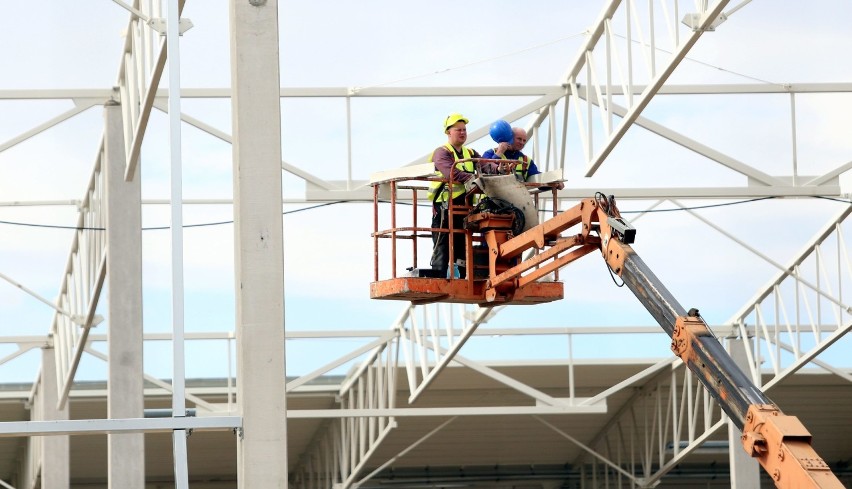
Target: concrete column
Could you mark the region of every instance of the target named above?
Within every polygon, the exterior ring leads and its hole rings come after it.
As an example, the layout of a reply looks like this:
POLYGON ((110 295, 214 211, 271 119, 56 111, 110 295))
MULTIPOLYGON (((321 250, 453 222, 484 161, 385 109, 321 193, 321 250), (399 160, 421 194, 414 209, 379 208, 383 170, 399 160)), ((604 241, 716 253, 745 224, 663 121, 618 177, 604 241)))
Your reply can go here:
MULTIPOLYGON (((104 165, 106 173, 107 229, 107 272, 109 286, 108 303, 108 391, 107 398, 109 418, 140 418, 144 416, 143 364, 142 286, 141 201, 140 164, 136 168, 136 173, 130 183, 124 180, 126 162, 121 110, 118 104, 105 105, 104 165)), ((113 489, 144 489, 144 433, 108 434, 108 488, 113 489)))
MULTIPOLYGON (((47 436, 42 438, 42 452, 41 487, 55 489, 68 489, 70 485, 69 436, 64 434, 57 436, 47 436)), ((42 353, 42 365, 41 392, 39 398, 42 420, 69 420, 69 413, 68 402, 62 410, 57 409, 58 401, 58 384, 56 372, 55 348, 43 348, 42 353)))
POLYGON ((288 483, 285 386, 283 250, 280 87, 278 21, 278 0, 230 0, 230 7, 235 246, 237 367, 238 402, 243 422, 243 431, 238 441, 238 488, 286 488, 288 483))
MULTIPOLYGON (((760 489, 760 467, 758 462, 749 456, 743 448, 741 440, 741 432, 729 419, 728 423, 729 449, 729 456, 731 487, 739 489, 760 489)), ((728 350, 735 363, 745 372, 749 372, 748 359, 746 353, 748 339, 728 339, 728 350)))

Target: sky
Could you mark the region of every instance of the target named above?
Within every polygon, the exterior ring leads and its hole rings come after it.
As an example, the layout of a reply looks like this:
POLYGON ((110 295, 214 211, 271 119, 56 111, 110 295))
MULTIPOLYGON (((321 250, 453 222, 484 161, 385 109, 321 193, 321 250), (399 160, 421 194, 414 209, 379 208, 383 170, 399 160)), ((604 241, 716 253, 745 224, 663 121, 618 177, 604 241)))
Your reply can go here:
MULTIPOLYGON (((581 1, 535 1, 521 5, 504 1, 430 2, 422 4, 374 0, 361 2, 284 2, 280 3, 281 83, 284 87, 522 86, 559 84, 604 3, 581 1)), ((705 33, 669 83, 772 83, 846 82, 852 79, 852 63, 846 62, 852 36, 844 22, 852 6, 840 0, 811 3, 754 0, 736 12, 714 32, 705 33)), ((298 211, 311 204, 284 205, 286 324, 288 331, 388 329, 405 304, 368 300, 372 275, 372 206, 351 202, 298 211)), ((115 84, 128 12, 109 0, 3 2, 0 11, 6 25, 0 31, 0 59, 5 60, 0 91, 18 89, 109 88, 115 84)), ((778 271, 684 211, 644 215, 637 220, 637 251, 686 307, 699 307, 710 323, 723 323, 778 271)), ((0 154, 0 221, 63 226, 77 223, 73 205, 12 206, 5 203, 80 199, 87 185, 102 130, 102 109, 95 107, 0 154)), ((401 99, 352 99, 352 178, 364 180, 377 171, 400 167, 445 142, 440 123, 449 112, 463 112, 477 129, 530 100, 523 97, 433 97, 401 99)), ((682 96, 655 98, 643 115, 776 176, 791 174, 790 96, 682 96)), ((595 177, 585 178, 579 141, 571 140, 565 174, 569 188, 745 185, 745 178, 642 130, 631 129, 595 177)), ((563 271, 567 299, 544 306, 506 308, 486 327, 649 325, 654 323, 626 289, 615 287, 601 260, 592 256, 563 271)), ((232 331, 234 321, 233 226, 227 223, 189 228, 184 232, 186 331, 232 331)), ((700 213, 778 262, 787 263, 844 202, 792 199, 707 209, 700 213)), ((282 101, 282 151, 283 159, 329 181, 346 179, 345 105, 341 99, 287 99, 282 101)), ((818 175, 851 160, 852 94, 796 97, 798 174, 818 175)), ((0 271, 49 300, 55 299, 74 232, 66 229, 0 224, 0 271)), ((189 0, 183 15, 195 25, 181 39, 181 80, 183 88, 226 88, 230 85, 227 1, 189 0)), ((169 231, 153 229, 168 225, 167 205, 147 205, 143 210, 144 331, 170 332, 169 231)), ((182 150, 185 199, 231 199, 231 145, 184 124, 182 150)), ((0 280, 0 327, 3 335, 42 335, 48 332, 54 311, 6 282, 0 280)), ((169 196, 168 117, 155 110, 142 152, 143 199, 165 199, 169 196)), ((0 100, 0 144, 72 107, 70 100, 0 100)), ((477 357, 565 358, 565 343, 503 338, 473 340, 462 354, 477 357)), ((365 341, 342 339, 317 345, 305 340, 288 342, 288 373, 304 373, 365 341)), ((668 345, 661 335, 640 342, 624 337, 604 353, 593 338, 577 341, 574 356, 665 357, 668 345)), ((224 99, 184 99, 182 111, 230 134, 230 103, 224 99)), ((220 223, 233 219, 230 205, 184 206, 184 224, 220 223)), ((35 352, 0 367, 1 378, 27 382, 35 376, 35 352)), ((169 377, 167 343, 146 346, 146 372, 169 377)), ((200 353, 187 364, 187 375, 222 375, 222 364, 200 353)), ((284 197, 297 199, 304 195, 304 183, 284 172, 284 197)), ((83 378, 103 378, 103 364, 89 358, 83 378)), ((627 216, 652 206, 647 200, 620 202, 627 216)), ((491 142, 483 139, 468 144, 483 152, 491 142)), ((680 16, 689 11, 693 2, 679 2, 680 16)), ((826 356, 849 347, 848 341, 832 348, 826 356)), ((0 356, 15 349, 3 345, 0 356)))

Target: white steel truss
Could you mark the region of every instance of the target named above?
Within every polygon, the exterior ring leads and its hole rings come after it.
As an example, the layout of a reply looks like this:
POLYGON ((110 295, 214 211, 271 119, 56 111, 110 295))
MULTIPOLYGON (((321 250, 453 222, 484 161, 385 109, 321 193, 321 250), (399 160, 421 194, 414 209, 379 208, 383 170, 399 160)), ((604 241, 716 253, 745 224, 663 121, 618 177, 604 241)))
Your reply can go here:
MULTIPOLYGON (((293 487, 358 487, 459 417, 498 415, 531 416, 584 451, 585 455, 574 462, 588 482, 596 482, 599 487, 651 487, 678 463, 709 440, 724 438, 718 431, 725 419, 715 402, 677 357, 666 358, 590 397, 577 397, 573 395, 574 373, 573 352, 568 351, 568 398, 554 399, 531 386, 508 377, 483 364, 457 355, 455 362, 529 396, 534 404, 527 407, 496 406, 492 407, 420 408, 396 406, 398 376, 409 368, 400 362, 400 351, 410 347, 397 328, 390 331, 334 332, 290 332, 287 341, 311 338, 373 337, 368 343, 310 373, 288 382, 289 393, 298 393, 306 384, 355 358, 362 358, 337 390, 338 408, 330 410, 291 410, 286 414, 290 419, 319 418, 325 421, 294 471, 293 487), (608 413, 607 399, 625 390, 634 394, 617 408, 601 433, 587 441, 577 439, 541 417, 556 414, 608 413), (391 460, 377 460, 372 455, 402 417, 437 417, 445 421, 391 460)), ((92 420, 4 423, 0 429, 0 436, 15 436, 23 433, 52 434, 100 433, 142 430, 154 432, 178 428, 200 430, 239 429, 239 419, 187 392, 186 400, 211 413, 203 417, 158 420, 92 420)), ((570 338, 585 335, 661 334, 657 327, 594 328, 491 328, 471 335, 529 336, 530 335, 567 336, 566 344, 572 344, 570 338)), ((834 325, 807 327, 799 333, 808 337, 815 331, 825 340, 801 356, 811 360, 852 327, 850 322, 837 329, 834 325)), ((734 338, 741 333, 764 346, 758 349, 775 348, 771 337, 761 336, 759 327, 735 324, 713 327, 719 338, 734 338)), ((230 345, 234 338, 228 333, 188 333, 187 341, 224 341, 230 345)), ((763 386, 767 390, 802 367, 798 361, 782 370, 763 386)), ((47 338, 24 337, 5 340, 26 345, 44 344, 47 338)), ((170 333, 146 334, 145 341, 170 341, 170 333)), ((38 446, 33 446, 32 466, 38 471, 38 446)), ((29 405, 35 406, 40 390, 36 382, 29 405)), ((90 335, 89 343, 106 341, 106 335, 90 335)), ((170 393, 170 385, 155 381, 159 389, 170 393)), ((89 347, 86 352, 104 360, 104 355, 89 347)), ((775 373, 772 365, 762 373, 775 373)))
POLYGON ((585 108, 585 114, 579 103, 575 104, 578 128, 586 134, 583 147, 587 162, 586 176, 592 176, 634 121, 642 112, 703 33, 713 28, 729 1, 723 0, 712 2, 698 2, 694 5, 699 11, 688 13, 690 33, 681 38, 681 22, 678 2, 648 0, 646 12, 639 11, 634 1, 623 2, 614 0, 602 12, 595 25, 590 31, 585 45, 565 76, 565 82, 578 101, 577 85, 581 83, 593 88, 599 100, 606 100, 596 118, 590 103, 585 108), (634 66, 633 44, 635 39, 642 48, 645 72, 643 78, 650 80, 638 98, 633 98, 634 66), (627 95, 628 109, 619 123, 612 123, 612 85, 621 85, 627 95), (623 55, 617 50, 619 44, 613 31, 613 20, 620 16, 625 23, 625 51, 623 55), (595 123, 601 124, 604 141, 599 151, 594 148, 595 123), (658 33, 664 28, 668 36, 660 40, 658 33), (599 72, 596 63, 604 62, 603 73, 599 72), (671 58, 660 60, 661 53, 667 53, 671 58))
MULTIPOLYGON (((754 328, 754 349, 747 349, 751 376, 756 385, 761 386, 760 366, 768 360, 777 378, 782 372, 795 371, 811 361, 852 382, 852 376, 813 358, 815 354, 835 342, 852 328, 852 302, 845 298, 844 289, 848 292, 852 278, 852 265, 842 225, 852 212, 852 206, 843 210, 807 243, 800 254, 788 266, 780 266, 778 275, 730 320, 729 324, 740 329, 740 335, 746 337, 746 325, 754 328)), ((768 388, 781 379, 774 378, 761 387, 768 388)))
POLYGON ((96 311, 106 276, 106 236, 103 231, 106 225, 105 193, 105 175, 103 169, 104 146, 102 140, 88 187, 80 204, 76 231, 60 289, 60 294, 51 329, 57 354, 56 364, 59 394, 59 408, 64 407, 76 373, 96 311), (62 314, 59 310, 69 311, 72 315, 62 314), (73 318, 83 318, 76 322, 73 318))
MULTIPOLYGON (((161 1, 144 0, 134 2, 135 7, 128 6, 119 0, 112 0, 132 13, 126 31, 125 42, 117 81, 118 95, 121 101, 127 161, 125 176, 127 180, 131 179, 139 160, 142 144, 150 115, 167 59, 167 39, 165 35, 165 23, 161 1)), ((182 12, 185 0, 178 0, 178 13, 182 12)))
MULTIPOLYGON (((293 470, 295 486, 315 489, 337 487, 344 489, 351 487, 356 478, 370 460, 375 450, 396 425, 395 417, 386 415, 375 415, 368 417, 341 417, 328 419, 313 441, 297 467, 293 470)), ((340 408, 352 411, 392 410, 396 403, 396 369, 399 342, 397 336, 382 337, 366 346, 371 350, 367 358, 349 375, 338 392, 340 408)), ((299 379, 288 384, 288 389, 295 387, 306 380, 299 379)), ((335 367, 329 364, 324 369, 335 367)))
MULTIPOLYGON (((574 94, 559 86, 503 87, 381 88, 362 89, 354 94, 347 88, 281 88, 282 100, 305 98, 320 99, 376 99, 397 98, 401 100, 432 96, 471 97, 507 97, 530 96, 539 98, 501 116, 512 122, 532 115, 527 128, 530 133, 530 151, 543 170, 558 170, 575 165, 565 154, 565 144, 572 137, 566 130, 579 131, 575 126, 561 124, 573 110, 571 105, 591 105, 593 109, 601 105, 595 90, 585 85, 578 85, 574 94)), ((624 199, 640 198, 727 199, 775 196, 841 196, 838 177, 852 168, 852 160, 839 161, 830 169, 819 175, 795 175, 795 168, 791 165, 792 178, 769 175, 748 162, 741 161, 659 122, 637 114, 633 124, 697 154, 731 171, 748 178, 748 185, 732 187, 709 187, 698 184, 660 188, 646 187, 605 187, 600 190, 624 199)), ((692 95, 750 95, 755 97, 788 94, 794 102, 783 105, 794 129, 792 138, 797 139, 794 105, 797 95, 852 93, 852 83, 795 83, 782 85, 667 85, 657 92, 657 97, 692 95)), ((368 180, 355 180, 350 176, 332 180, 321 178, 304 169, 310 165, 282 160, 282 170, 305 181, 308 191, 303 199, 285 199, 285 202, 320 202, 373 199, 368 180)), ((88 108, 104 105, 115 98, 110 90, 0 90, 0 100, 68 100, 88 108)), ((181 113, 181 120, 227 143, 233 142, 229 134, 196 117, 181 113)), ((227 89, 188 89, 181 90, 183 99, 226 99, 231 95, 227 89)), ((39 124, 0 144, 0 150, 8 149, 55 126, 57 123, 39 124)), ((572 200, 588 197, 590 189, 569 187, 559 192, 559 199, 572 200)), ((0 201, 2 206, 41 205, 69 205, 68 201, 0 201)), ((156 94, 152 107, 166 113, 168 90, 160 89, 156 94)), ((646 85, 633 85, 633 92, 626 92, 620 87, 613 87, 611 95, 622 97, 644 93, 646 85)), ((186 204, 211 204, 230 203, 230 199, 185 199, 186 204)), ((471 129, 468 139, 475 140, 487 136, 488 126, 471 129)), ((626 116, 628 109, 612 101, 609 106, 613 116, 626 116)), ((359 125, 359 120, 346 120, 346 133, 350 135, 359 125)), ((428 161, 429 153, 404 163, 413 166, 428 161)), ((83 111, 69 111, 61 120, 71 119, 83 111)), ((148 204, 168 202, 161 200, 147 200, 148 204)))
MULTIPOLYGON (((608 424, 588 445, 588 452, 573 464, 583 468, 583 479, 599 487, 654 487, 656 482, 694 450, 711 438, 727 419, 717 404, 682 362, 677 360, 634 394, 608 424)), ((560 436, 567 436, 552 427, 560 436)))

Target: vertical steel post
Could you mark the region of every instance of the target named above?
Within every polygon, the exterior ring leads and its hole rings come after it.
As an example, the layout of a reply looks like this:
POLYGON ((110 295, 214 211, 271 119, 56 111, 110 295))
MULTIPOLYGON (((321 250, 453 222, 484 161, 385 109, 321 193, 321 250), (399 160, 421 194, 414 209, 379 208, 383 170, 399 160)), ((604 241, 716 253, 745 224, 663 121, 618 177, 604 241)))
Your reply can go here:
POLYGON ((374 281, 379 281, 379 240, 378 233, 379 229, 378 208, 379 185, 374 185, 373 188, 373 240, 374 248, 373 252, 374 256, 374 281))
POLYGON ((397 183, 395 180, 390 182, 391 200, 391 252, 392 258, 391 269, 391 278, 397 278, 397 233, 396 229, 397 225, 396 216, 396 207, 397 201, 396 197, 397 191, 397 183))
MULTIPOLYGON (((171 169, 170 176, 171 220, 172 313, 173 347, 172 410, 174 417, 184 417, 185 413, 184 304, 182 193, 181 127, 179 21, 179 0, 169 0, 167 18, 167 43, 169 78, 169 133, 171 169)), ((178 489, 188 489, 188 468, 186 448, 186 438, 187 434, 185 430, 174 430, 173 441, 175 484, 178 489)))
POLYGON ((418 207, 417 190, 412 188, 412 227, 413 231, 412 238, 413 268, 417 268, 418 258, 418 249, 417 245, 418 239, 418 221, 417 217, 418 213, 418 207))

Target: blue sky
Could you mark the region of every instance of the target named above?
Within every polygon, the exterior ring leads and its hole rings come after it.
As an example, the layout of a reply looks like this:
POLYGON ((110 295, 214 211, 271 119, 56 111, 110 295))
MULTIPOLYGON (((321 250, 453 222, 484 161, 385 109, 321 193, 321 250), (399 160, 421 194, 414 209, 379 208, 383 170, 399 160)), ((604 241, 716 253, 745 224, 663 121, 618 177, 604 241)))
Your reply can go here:
MULTIPOLYGON (((431 2, 416 6, 392 1, 281 3, 281 82, 286 87, 545 85, 558 83, 603 4, 575 1, 536 1, 522 6, 507 1, 431 2)), ((852 64, 847 62, 849 3, 836 0, 814 6, 793 1, 772 2, 756 0, 737 12, 715 32, 705 34, 672 78, 672 83, 779 83, 852 80, 852 64)), ((286 325, 289 330, 387 329, 404 304, 368 300, 368 283, 372 279, 371 206, 357 203, 324 207, 284 216, 286 325)), ((6 65, 0 89, 110 88, 115 82, 128 13, 108 0, 52 1, 4 4, 0 13, 11 21, 0 33, 0 56, 6 65)), ((637 251, 686 307, 699 307, 711 323, 725 321, 776 271, 685 213, 659 213, 638 220, 637 251)), ((655 99, 644 114, 774 175, 790 174, 789 98, 779 96, 681 96, 655 99)), ((354 178, 367 179, 372 172, 401 166, 443 142, 439 124, 446 113, 461 111, 479 128, 527 100, 437 97, 414 99, 356 99, 352 101, 354 178)), ((80 199, 88 181, 102 127, 101 109, 97 107, 0 154, 0 200, 80 199)), ((633 128, 594 178, 584 179, 578 144, 571 146, 566 176, 575 187, 707 184, 742 185, 746 180, 667 142, 633 128)), ((598 257, 589 257, 565 270, 566 300, 551 305, 505 309, 489 326, 651 325, 652 321, 625 289, 616 289, 598 257)), ((185 230, 186 326, 187 331, 230 331, 233 327, 233 227, 228 224, 185 230)), ((793 200, 777 203, 753 203, 702 212, 784 264, 842 203, 793 200)), ((345 107, 342 100, 283 100, 283 158, 327 180, 346 178, 345 107)), ((50 299, 56 296, 73 234, 66 230, 1 225, 0 230, 0 271, 50 299)), ((852 96, 805 95, 797 98, 799 172, 812 176, 852 159, 852 142, 848 137, 852 96)), ((182 83, 185 88, 218 88, 229 86, 227 1, 221 0, 189 1, 184 14, 196 26, 181 38, 182 83)), ((186 125, 183 132, 185 198, 231 198, 231 146, 186 125)), ((170 330, 168 230, 144 232, 145 329, 150 333, 170 330)), ((45 334, 50 326, 52 310, 0 280, 0 322, 8 334, 45 334)), ((143 199, 168 197, 168 117, 155 111, 142 156, 143 199)), ((71 107, 69 101, 0 101, 0 143, 71 107)), ((0 220, 71 226, 76 222, 74 206, 0 207, 0 220)), ((183 111, 230 133, 230 107, 226 99, 193 100, 184 100, 183 111)), ((291 352, 291 372, 304 370, 322 354, 331 357, 358 341, 345 339, 336 348, 300 348, 291 352)), ((186 206, 185 224, 232 220, 230 206, 186 206)), ((537 355, 545 352, 515 343, 478 347, 479 340, 465 351, 473 355, 537 355)), ((147 228, 169 224, 166 206, 146 206, 142 221, 147 228)), ((8 379, 30 380, 36 371, 17 367, 24 357, 0 369, 8 379)), ((286 172, 282 177, 286 196, 302 196, 304 185, 286 172)), ((633 355, 633 342, 626 342, 600 355, 633 355)), ((621 202, 622 210, 640 211, 651 202, 621 202)), ((163 366, 153 347, 146 369, 163 366)), ((469 142, 482 152, 490 141, 469 142)), ((847 340, 826 354, 850 348, 847 340)), ((681 3, 682 15, 693 2, 681 3)), ((665 355, 665 343, 654 354, 665 355)))

